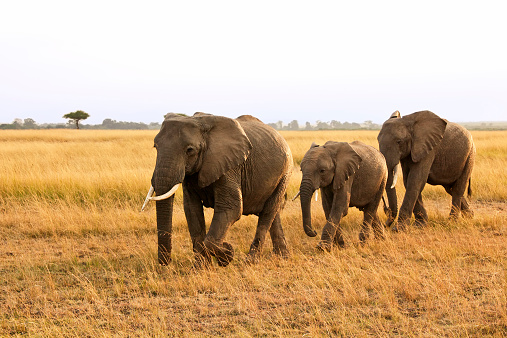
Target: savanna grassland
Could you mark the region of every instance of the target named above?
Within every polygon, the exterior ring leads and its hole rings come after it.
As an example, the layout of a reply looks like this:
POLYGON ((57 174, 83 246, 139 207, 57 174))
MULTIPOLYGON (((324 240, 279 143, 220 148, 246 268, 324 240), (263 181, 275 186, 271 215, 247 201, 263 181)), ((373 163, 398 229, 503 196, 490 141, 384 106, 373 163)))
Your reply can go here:
MULTIPOLYGON (((473 132, 478 155, 472 179, 474 220, 449 221, 450 199, 441 187, 428 187, 423 191, 431 222, 424 228, 412 227, 402 233, 387 233, 386 240, 369 239, 365 245, 359 245, 358 235, 362 214, 354 208, 341 222, 347 247, 324 254, 316 250, 317 238, 309 238, 303 232, 298 200, 288 200, 281 218, 292 256, 284 260, 271 254, 271 242, 267 239, 261 262, 255 265, 245 265, 244 260, 255 232, 256 216, 244 217, 229 230, 227 240, 235 247, 236 257, 227 268, 193 271, 191 244, 183 213, 181 188, 176 194, 172 263, 166 267, 157 265, 155 208, 152 203, 143 214, 139 212, 149 186, 156 155, 153 145, 154 131, 0 131, 0 335, 61 336, 294 336, 507 336, 507 131, 473 132)), ((312 142, 360 140, 377 148, 376 131, 352 131, 306 132, 282 132, 291 147, 296 165, 288 191, 289 198, 296 194, 301 176, 297 166, 312 142)), ((313 202, 314 227, 320 231, 325 221, 320 203, 313 202)), ((403 195, 402 182, 398 180, 398 194, 403 195)), ((208 224, 213 211, 206 210, 208 224)))

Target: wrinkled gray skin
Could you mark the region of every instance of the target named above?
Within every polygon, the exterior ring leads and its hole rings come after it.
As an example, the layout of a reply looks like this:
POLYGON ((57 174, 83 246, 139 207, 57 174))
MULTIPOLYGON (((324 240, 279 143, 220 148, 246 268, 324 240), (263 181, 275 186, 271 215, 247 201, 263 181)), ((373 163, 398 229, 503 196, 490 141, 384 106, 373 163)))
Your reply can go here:
POLYGON ((386 159, 389 174, 386 189, 390 210, 387 225, 391 225, 394 221, 398 212, 396 189, 391 187, 393 180, 393 171, 396 165, 400 162, 403 174, 403 181, 406 191, 402 204, 399 211, 398 225, 393 227, 395 231, 403 229, 410 221, 414 213, 417 225, 423 225, 427 223, 428 217, 424 207, 421 193, 426 183, 433 185, 442 185, 452 197, 451 217, 457 217, 461 211, 463 216, 472 217, 473 213, 464 195, 468 184, 468 195, 471 196, 471 175, 474 165, 476 149, 470 132, 460 125, 445 120, 430 111, 421 111, 401 117, 397 111, 384 123, 378 136, 379 148, 386 159))
POLYGON ((385 186, 387 178, 387 169, 384 158, 380 152, 374 148, 358 141, 350 143, 329 141, 323 146, 313 145, 306 153, 301 163, 302 179, 300 187, 300 198, 304 230, 308 236, 313 237, 317 235, 311 224, 311 198, 315 190, 321 188, 322 198, 322 204, 327 222, 323 229, 319 248, 329 251, 333 244, 344 247, 344 242, 339 225, 341 218, 347 214, 349 207, 356 207, 365 213, 361 231, 359 237, 362 242, 367 239, 370 225, 372 225, 376 239, 383 237, 383 227, 379 220, 377 211, 385 186))
MULTIPOLYGON (((257 258, 265 239, 268 229, 273 243, 274 253, 288 255, 287 247, 280 220, 280 212, 283 206, 288 179, 292 169, 292 156, 286 141, 273 129, 252 116, 242 116, 235 120, 229 118, 200 113, 196 113, 192 118, 173 114, 166 116, 159 133, 155 138, 155 146, 157 150, 157 160, 152 179, 152 184, 157 195, 162 195, 178 183, 183 183, 183 203, 197 266, 210 265, 212 256, 216 256, 219 266, 226 266, 233 258, 233 247, 224 240, 228 228, 243 215, 255 214, 259 217, 256 234, 249 251, 249 259, 253 261, 257 258), (214 208, 214 214, 207 234, 202 206, 214 208)), ((166 200, 156 202, 159 251, 159 264, 166 264, 170 263, 173 200, 174 196, 166 200)))

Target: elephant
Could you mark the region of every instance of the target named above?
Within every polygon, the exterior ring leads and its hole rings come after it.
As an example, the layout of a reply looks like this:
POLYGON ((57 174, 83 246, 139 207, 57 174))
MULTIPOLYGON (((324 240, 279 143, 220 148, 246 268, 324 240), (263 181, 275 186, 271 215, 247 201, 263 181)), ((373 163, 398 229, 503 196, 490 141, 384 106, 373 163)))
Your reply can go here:
POLYGON ((158 241, 158 262, 162 265, 167 265, 170 261, 173 205, 174 193, 181 182, 183 189, 183 206, 193 247, 196 267, 209 266, 212 262, 212 256, 216 257, 219 266, 227 266, 233 258, 234 252, 232 245, 224 241, 228 228, 244 215, 254 214, 258 216, 257 230, 248 255, 249 262, 257 260, 268 230, 270 234, 275 253, 284 256, 288 255, 288 250, 280 219, 280 212, 285 202, 287 185, 292 169, 293 162, 291 152, 287 143, 279 133, 253 116, 243 115, 235 119, 203 113, 196 113, 192 116, 183 116, 179 114, 168 114, 154 140, 157 156, 156 163, 151 182, 152 184, 145 203, 151 199, 156 200, 156 210, 158 241), (203 207, 214 208, 212 220, 207 234, 203 207), (154 192, 157 196, 151 197, 154 192))
POLYGON ((367 239, 370 224, 376 238, 383 238, 384 234, 383 226, 379 219, 377 211, 387 180, 387 167, 383 155, 375 148, 358 141, 351 142, 353 143, 328 141, 322 146, 313 144, 303 157, 301 164, 302 178, 299 191, 304 231, 309 236, 314 238, 317 234, 311 224, 311 198, 314 192, 320 188, 322 195, 322 204, 326 220, 318 247, 325 251, 331 250, 333 244, 343 247, 344 241, 339 224, 342 217, 347 215, 349 207, 356 207, 364 213, 362 228, 359 238, 362 243, 367 239))
POLYGON ((386 160, 388 171, 388 178, 386 188, 389 208, 387 225, 390 226, 398 215, 398 224, 393 226, 394 231, 402 230, 408 225, 414 213, 416 225, 422 226, 428 222, 428 216, 422 200, 422 191, 426 183, 433 185, 442 185, 448 194, 452 196, 452 204, 450 216, 456 219, 461 211, 462 216, 472 217, 473 213, 464 195, 468 184, 468 196, 471 197, 471 174, 475 163, 476 150, 472 136, 464 127, 441 118, 432 112, 426 110, 413 113, 402 117, 398 111, 392 114, 389 119, 385 121, 378 135, 379 148, 386 160), (400 165, 403 173, 403 181, 406 191, 398 214, 397 198, 395 186, 400 165))

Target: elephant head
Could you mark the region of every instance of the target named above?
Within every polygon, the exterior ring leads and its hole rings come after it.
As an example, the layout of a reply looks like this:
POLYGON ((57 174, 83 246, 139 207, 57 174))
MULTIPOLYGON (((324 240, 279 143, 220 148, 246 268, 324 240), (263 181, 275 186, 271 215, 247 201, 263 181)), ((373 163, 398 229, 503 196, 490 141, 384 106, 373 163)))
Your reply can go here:
POLYGON ((148 194, 147 201, 155 191, 158 196, 151 199, 157 200, 156 205, 158 241, 158 258, 160 264, 166 264, 170 261, 171 247, 172 217, 174 194, 176 188, 187 177, 195 175, 200 188, 208 186, 217 180, 232 168, 236 167, 245 161, 248 156, 252 146, 244 131, 237 121, 229 118, 200 113, 196 113, 193 117, 183 116, 175 114, 168 114, 165 119, 159 132, 154 139, 154 145, 157 150, 156 164, 151 182, 152 186, 148 194))
POLYGON ((396 217, 398 212, 396 191, 395 187, 399 168, 400 161, 406 160, 414 163, 418 163, 428 155, 440 142, 443 138, 447 123, 447 121, 439 117, 435 114, 429 111, 421 111, 401 117, 400 113, 397 110, 383 125, 378 136, 379 150, 384 155, 388 169, 388 178, 386 186, 386 191, 388 198, 389 208, 387 225, 391 225, 396 217))
POLYGON ((311 224, 311 198, 315 190, 326 187, 331 186, 333 191, 337 191, 342 188, 344 184, 357 170, 362 160, 361 158, 348 143, 328 141, 325 145, 321 146, 312 144, 311 148, 307 151, 301 163, 302 179, 300 187, 300 198, 304 230, 307 235, 311 237, 316 237, 316 233, 311 224))

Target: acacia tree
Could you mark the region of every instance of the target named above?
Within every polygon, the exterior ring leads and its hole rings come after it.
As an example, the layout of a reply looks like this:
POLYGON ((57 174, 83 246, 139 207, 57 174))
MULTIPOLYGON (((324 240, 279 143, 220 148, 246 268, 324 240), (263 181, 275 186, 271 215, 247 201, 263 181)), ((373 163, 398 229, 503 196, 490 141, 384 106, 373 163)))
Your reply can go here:
POLYGON ((87 119, 90 115, 87 113, 81 110, 77 110, 77 111, 69 113, 64 115, 63 118, 68 119, 69 119, 69 123, 75 123, 76 127, 76 129, 79 129, 79 121, 87 119))

